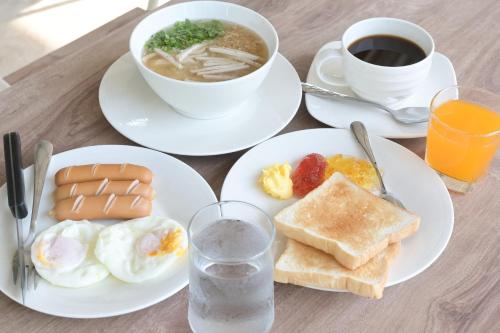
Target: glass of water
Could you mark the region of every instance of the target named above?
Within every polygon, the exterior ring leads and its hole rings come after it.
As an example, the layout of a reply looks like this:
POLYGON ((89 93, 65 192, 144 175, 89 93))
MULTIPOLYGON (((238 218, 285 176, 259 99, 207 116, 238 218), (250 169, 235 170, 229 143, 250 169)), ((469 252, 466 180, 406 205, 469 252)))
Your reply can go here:
POLYGON ((272 245, 275 235, 275 228, 270 218, 264 211, 250 204, 237 201, 222 201, 202 208, 193 216, 188 227, 189 243, 189 301, 188 318, 191 329, 197 333, 226 332, 257 333, 270 331, 274 318, 273 256, 272 245))

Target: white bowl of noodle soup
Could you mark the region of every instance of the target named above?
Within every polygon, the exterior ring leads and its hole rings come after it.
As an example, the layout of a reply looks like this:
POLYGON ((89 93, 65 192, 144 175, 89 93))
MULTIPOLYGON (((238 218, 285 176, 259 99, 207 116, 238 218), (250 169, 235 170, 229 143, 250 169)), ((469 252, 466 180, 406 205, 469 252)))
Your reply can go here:
POLYGON ((130 51, 141 74, 154 92, 177 111, 186 116, 199 119, 208 119, 221 117, 238 110, 238 106, 244 102, 256 91, 266 78, 277 55, 279 40, 275 29, 267 19, 251 9, 230 3, 214 1, 196 1, 172 5, 159 10, 144 18, 135 28, 130 38, 130 51), (268 52, 268 59, 262 66, 247 75, 224 81, 210 82, 183 81, 161 75, 150 69, 143 63, 144 47, 149 38, 157 32, 185 19, 195 21, 212 19, 236 23, 253 31, 265 42, 268 52))

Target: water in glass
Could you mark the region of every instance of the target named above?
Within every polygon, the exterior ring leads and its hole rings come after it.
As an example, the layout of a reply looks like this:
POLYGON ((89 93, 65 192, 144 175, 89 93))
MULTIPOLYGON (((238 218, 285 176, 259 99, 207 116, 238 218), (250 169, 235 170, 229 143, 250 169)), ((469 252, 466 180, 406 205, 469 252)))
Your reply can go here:
POLYGON ((193 245, 190 250, 189 321, 193 331, 206 333, 215 332, 220 333, 231 332, 250 333, 266 332, 270 330, 274 317, 273 284, 273 260, 271 251, 262 252, 269 242, 269 236, 260 226, 239 220, 228 219, 221 219, 210 224, 197 233, 191 241, 193 245))

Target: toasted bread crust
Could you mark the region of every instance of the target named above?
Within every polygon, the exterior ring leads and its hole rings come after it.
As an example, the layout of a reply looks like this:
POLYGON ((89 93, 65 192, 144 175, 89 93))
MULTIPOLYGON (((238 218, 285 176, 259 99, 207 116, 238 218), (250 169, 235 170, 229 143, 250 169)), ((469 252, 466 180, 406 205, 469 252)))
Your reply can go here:
POLYGON ((370 251, 361 256, 354 256, 342 249, 339 245, 337 241, 321 238, 304 231, 303 229, 277 222, 276 224, 276 228, 285 235, 290 238, 320 250, 326 253, 333 255, 338 262, 347 268, 353 270, 363 265, 376 255, 385 249, 390 244, 395 243, 413 234, 418 230, 420 219, 408 225, 397 233, 391 234, 389 238, 387 238, 373 246, 370 251))
POLYGON ((310 286, 322 288, 345 290, 361 296, 378 299, 383 296, 383 292, 388 276, 390 266, 399 252, 400 246, 399 242, 391 244, 387 249, 358 269, 348 272, 339 265, 338 270, 321 272, 309 270, 303 258, 310 256, 319 257, 323 264, 317 266, 334 266, 338 263, 334 257, 323 253, 313 248, 290 239, 287 248, 280 258, 275 269, 275 281, 282 283, 289 283, 304 286, 310 286), (286 260, 292 260, 299 266, 307 267, 302 270, 294 270, 293 267, 287 267, 286 260), (374 282, 366 281, 367 276, 366 271, 375 273, 378 281, 374 282))

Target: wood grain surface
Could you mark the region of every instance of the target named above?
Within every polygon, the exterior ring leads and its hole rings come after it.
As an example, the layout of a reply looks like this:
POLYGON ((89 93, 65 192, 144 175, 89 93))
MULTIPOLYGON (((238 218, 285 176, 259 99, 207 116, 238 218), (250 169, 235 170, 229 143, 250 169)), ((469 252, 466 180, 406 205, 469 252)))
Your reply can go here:
MULTIPOLYGON (((276 317, 272 332, 500 332, 500 158, 497 154, 487 176, 467 195, 452 194, 455 211, 455 227, 450 242, 440 259, 423 273, 405 283, 385 289, 383 300, 368 300, 345 293, 329 293, 293 286, 276 284, 276 317)), ((361 19, 377 16, 390 16, 409 20, 421 25, 433 35, 438 50, 448 56, 453 62, 460 84, 484 88, 496 92, 500 91, 500 6, 497 0, 470 1, 466 0, 448 1, 426 0, 398 1, 324 0, 305 1, 293 0, 240 0, 235 1, 260 12, 274 24, 280 36, 280 51, 293 63, 301 78, 305 78, 315 52, 326 42, 338 39, 348 26, 361 19)), ((145 13, 136 9, 86 36, 20 70, 5 79, 14 86, 0 93, 0 133, 15 130, 21 132, 25 166, 32 164, 33 148, 38 139, 48 139, 54 143, 56 153, 79 147, 97 144, 133 144, 113 129, 104 119, 98 103, 98 89, 103 73, 117 58, 127 51, 130 32, 145 13)), ((189 332, 186 315, 187 303, 186 288, 173 297, 147 309, 130 314, 106 319, 81 320, 58 318, 30 311, 0 294, 0 332, 189 332)), ((212 157, 178 157, 199 171, 218 194, 227 171, 243 152, 212 157)), ((302 104, 299 112, 283 132, 324 126, 308 115, 302 104)), ((422 156, 425 139, 397 141, 422 156)), ((0 183, 4 182, 4 159, 0 163, 0 183)))

